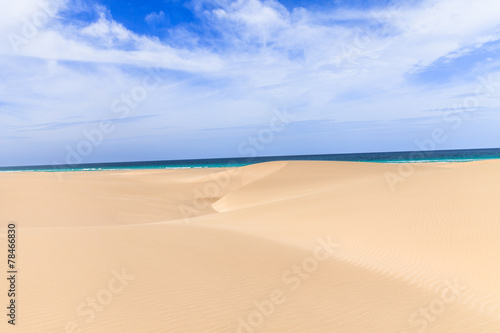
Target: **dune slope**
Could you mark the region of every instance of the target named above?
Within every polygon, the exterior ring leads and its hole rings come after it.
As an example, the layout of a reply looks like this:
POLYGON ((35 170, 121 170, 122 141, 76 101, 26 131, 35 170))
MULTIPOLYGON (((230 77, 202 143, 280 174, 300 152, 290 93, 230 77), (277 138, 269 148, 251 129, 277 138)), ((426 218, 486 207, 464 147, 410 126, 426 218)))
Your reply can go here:
MULTIPOLYGON (((10 220, 18 224, 19 297, 16 327, 1 322, 2 331, 33 332, 241 332, 378 332, 382 333, 439 332, 500 332, 500 160, 447 164, 413 164, 410 172, 394 164, 331 162, 273 162, 235 168, 54 173, 0 173, 0 193, 1 247, 6 254, 6 226, 10 220)), ((0 286, 5 292, 9 287, 5 280, 0 286)), ((7 270, 2 258, 2 270, 7 270)))

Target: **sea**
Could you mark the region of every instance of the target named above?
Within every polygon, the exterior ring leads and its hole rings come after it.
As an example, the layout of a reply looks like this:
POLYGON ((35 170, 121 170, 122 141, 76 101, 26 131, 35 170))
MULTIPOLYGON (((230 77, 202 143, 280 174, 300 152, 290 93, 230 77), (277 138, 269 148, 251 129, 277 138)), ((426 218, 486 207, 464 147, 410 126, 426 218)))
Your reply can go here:
POLYGON ((71 165, 53 165, 19 166, 0 167, 0 172, 17 171, 37 171, 46 172, 69 171, 125 170, 132 169, 161 169, 235 167, 265 162, 276 161, 342 161, 388 163, 395 163, 466 162, 493 159, 500 159, 500 148, 492 149, 472 149, 450 150, 415 151, 387 152, 359 153, 333 154, 303 155, 248 157, 224 158, 202 159, 173 160, 129 162, 94 163, 71 165))

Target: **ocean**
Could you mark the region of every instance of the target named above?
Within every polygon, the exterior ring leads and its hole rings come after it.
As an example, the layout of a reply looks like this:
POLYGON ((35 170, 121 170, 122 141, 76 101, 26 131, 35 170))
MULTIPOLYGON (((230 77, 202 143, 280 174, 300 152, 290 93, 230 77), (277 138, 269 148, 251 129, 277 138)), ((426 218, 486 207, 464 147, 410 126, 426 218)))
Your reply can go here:
POLYGON ((306 161, 348 161, 365 162, 388 163, 417 163, 440 162, 465 162, 492 159, 500 159, 500 148, 492 149, 473 149, 451 150, 419 151, 387 152, 365 153, 332 154, 310 155, 270 156, 261 157, 227 158, 201 159, 130 162, 100 163, 95 163, 72 165, 50 165, 26 166, 0 167, 0 171, 41 171, 45 172, 66 171, 126 170, 127 169, 166 169, 189 168, 232 167, 243 166, 258 163, 273 161, 293 160, 306 161))

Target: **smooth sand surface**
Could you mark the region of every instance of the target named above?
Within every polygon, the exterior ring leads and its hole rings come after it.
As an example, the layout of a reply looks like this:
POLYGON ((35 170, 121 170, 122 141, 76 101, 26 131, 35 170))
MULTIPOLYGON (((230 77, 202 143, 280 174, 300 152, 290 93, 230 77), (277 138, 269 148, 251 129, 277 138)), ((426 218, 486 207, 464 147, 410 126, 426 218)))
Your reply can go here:
MULTIPOLYGON (((6 314, 1 315, 0 332, 58 333, 63 332, 164 332, 173 333, 206 332, 249 333, 258 332, 323 333, 500 332, 500 160, 468 163, 413 164, 411 170, 402 165, 336 162, 272 162, 231 169, 200 169, 48 173, 0 173, 0 257, 2 276, 7 270, 6 226, 10 220, 18 224, 18 287, 16 327, 8 326, 6 314)), ((0 303, 4 310, 7 305, 7 281, 2 277, 0 303)))

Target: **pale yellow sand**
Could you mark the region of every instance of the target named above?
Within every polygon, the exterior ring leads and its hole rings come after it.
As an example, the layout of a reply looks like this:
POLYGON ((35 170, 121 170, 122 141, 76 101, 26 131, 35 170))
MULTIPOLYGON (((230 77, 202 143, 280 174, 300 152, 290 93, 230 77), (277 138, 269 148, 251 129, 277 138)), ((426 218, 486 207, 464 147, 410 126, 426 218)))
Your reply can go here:
POLYGON ((469 163, 414 165, 413 174, 405 173, 392 189, 387 181, 388 171, 397 176, 400 165, 328 162, 273 162, 233 169, 158 170, 56 173, 0 173, 1 270, 0 303, 5 313, 7 304, 6 229, 9 220, 18 223, 18 290, 16 327, 7 324, 7 316, 1 315, 0 332, 180 332, 308 332, 331 333, 500 332, 500 160, 469 163))

